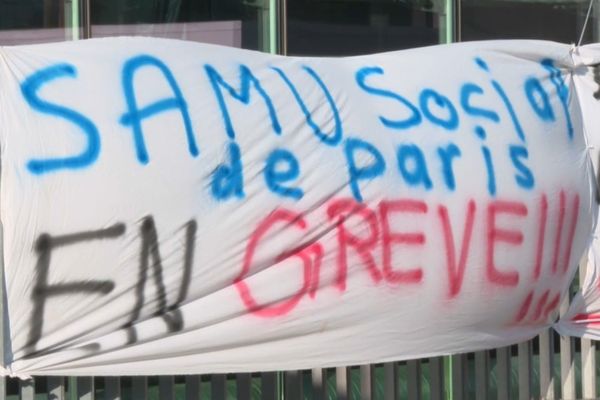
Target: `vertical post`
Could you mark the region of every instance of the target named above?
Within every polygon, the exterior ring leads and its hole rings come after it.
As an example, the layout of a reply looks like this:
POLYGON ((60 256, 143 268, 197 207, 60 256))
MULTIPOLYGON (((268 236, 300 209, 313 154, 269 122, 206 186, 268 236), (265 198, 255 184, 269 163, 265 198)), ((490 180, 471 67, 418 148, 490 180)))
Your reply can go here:
MULTIPOLYGON (((73 376, 71 376, 67 378, 68 384, 68 400, 76 400, 78 399, 77 392, 77 385, 78 387, 77 381, 77 377, 73 376)), ((145 400, 145 398, 142 399, 145 400)))
POLYGON ((350 384, 350 371, 351 371, 349 367, 337 367, 336 370, 336 385, 337 399, 342 400, 346 400, 350 398, 350 393, 351 389, 350 384))
POLYGON ((496 370, 497 394, 498 400, 510 400, 511 366, 511 347, 505 347, 496 349, 496 361, 497 359, 496 370))
POLYGON ((384 364, 384 400, 395 400, 397 397, 397 364, 393 362, 389 362, 384 364))
POLYGON ((79 40, 80 38, 79 27, 80 29, 80 21, 79 0, 71 0, 71 17, 72 39, 75 40, 79 40))
POLYGON ((269 47, 268 52, 272 54, 278 54, 277 37, 278 30, 277 27, 277 18, 278 12, 277 0, 269 0, 269 34, 269 47))
POLYGON ((597 398, 597 392, 596 383, 597 379, 596 374, 596 342, 589 339, 582 339, 581 343, 582 379, 582 393, 584 398, 589 399, 597 398))
POLYGON ((283 55, 287 55, 288 42, 287 41, 288 36, 287 33, 287 0, 278 0, 278 25, 278 44, 279 42, 278 50, 279 54, 283 55))
POLYGON ((279 371, 276 376, 277 388, 276 386, 277 392, 278 400, 284 400, 285 398, 285 374, 283 371, 279 371))
POLYGON ((551 329, 547 329, 539 334, 539 360, 540 368, 539 372, 540 378, 540 396, 547 400, 555 400, 554 379, 554 347, 553 332, 551 329))
POLYGON ((65 41, 73 40, 72 23, 72 0, 64 0, 63 7, 63 14, 65 41))
MULTIPOLYGON (((582 392, 583 398, 588 399, 597 398, 597 394, 596 383, 597 379, 596 374, 596 342, 589 339, 581 339, 581 350, 582 392)), ((587 270, 587 258, 583 257, 580 263, 579 272, 580 287, 584 283, 587 270)), ((594 38, 597 38, 597 26, 599 21, 596 20, 596 24, 594 26, 594 38)), ((594 8, 598 8, 596 3, 594 8)), ((596 11, 596 16, 599 16, 596 11)))
POLYGON ((453 2, 453 16, 454 20, 453 21, 453 42, 458 42, 462 41, 462 30, 461 17, 462 19, 461 10, 461 0, 449 0, 453 2))
POLYGON ((71 28, 70 36, 65 37, 68 40, 80 40, 80 31, 79 33, 80 23, 79 0, 65 0, 65 14, 66 28, 71 28))
POLYGON ((258 46, 260 51, 274 54, 276 51, 276 44, 277 22, 276 18, 277 8, 276 6, 277 0, 260 0, 251 5, 246 5, 249 7, 254 7, 257 13, 258 35, 258 46))
MULTIPOLYGON (((91 0, 82 0, 81 8, 82 28, 83 39, 88 39, 92 37, 91 26, 91 0)), ((74 1, 80 1, 76 0, 74 1)), ((79 27, 79 25, 76 26, 79 27)))
POLYGON ((444 376, 446 400, 454 400, 454 394, 453 367, 453 360, 452 356, 444 356, 443 359, 445 375, 444 376))
POLYGON ((326 369, 316 368, 311 370, 312 392, 313 398, 316 400, 324 400, 327 398, 326 383, 327 385, 326 378, 326 369))
MULTIPOLYGON (((574 343, 572 338, 567 336, 560 336, 560 359, 561 381, 561 398, 565 400, 571 400, 576 398, 574 350, 574 343)), ((568 311, 570 300, 570 289, 568 294, 564 299, 560 307, 560 316, 564 315, 568 311)))
POLYGON ((454 12, 454 0, 444 0, 440 11, 439 18, 439 44, 446 44, 454 42, 454 25, 455 21, 454 12))
POLYGON ((360 399, 365 400, 371 400, 375 398, 374 388, 375 376, 375 366, 370 364, 360 366, 360 385, 361 389, 360 394, 360 399))
POLYGON ((519 400, 530 400, 532 397, 532 390, 531 392, 532 384, 532 372, 533 368, 532 361, 532 350, 531 341, 529 341, 518 344, 518 378, 519 396, 519 400))

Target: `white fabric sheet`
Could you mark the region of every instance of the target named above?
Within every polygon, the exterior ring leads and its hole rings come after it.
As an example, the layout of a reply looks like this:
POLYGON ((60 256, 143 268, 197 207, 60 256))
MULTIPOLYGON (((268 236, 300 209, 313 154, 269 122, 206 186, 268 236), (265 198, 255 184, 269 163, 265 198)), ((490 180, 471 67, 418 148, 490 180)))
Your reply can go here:
POLYGON ((213 373, 278 370, 362 364, 440 355, 502 346, 526 340, 552 325, 560 302, 591 239, 597 208, 589 134, 600 125, 593 70, 599 49, 533 41, 505 41, 456 44, 350 58, 293 58, 180 41, 140 38, 113 38, 56 44, 0 48, 0 132, 1 166, 0 211, 3 234, 8 339, 4 373, 20 375, 112 375, 213 373))

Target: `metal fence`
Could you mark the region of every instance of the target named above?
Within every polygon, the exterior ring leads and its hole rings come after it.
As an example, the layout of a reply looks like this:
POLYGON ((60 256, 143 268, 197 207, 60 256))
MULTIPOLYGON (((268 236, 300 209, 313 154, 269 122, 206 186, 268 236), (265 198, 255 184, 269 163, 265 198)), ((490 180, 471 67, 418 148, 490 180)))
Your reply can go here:
MULTIPOLYGON (((301 371, 271 372, 248 374, 140 377, 37 377, 27 382, 14 379, 0 380, 0 399, 45 400, 118 400, 141 400, 256 399, 278 400, 283 399, 430 399, 434 400, 493 399, 597 399, 600 392, 596 359, 598 350, 594 341, 559 336, 552 330, 547 330, 531 341, 508 347, 473 353, 393 363, 301 371)), ((569 301, 567 297, 561 306, 561 313, 565 313, 569 301)))

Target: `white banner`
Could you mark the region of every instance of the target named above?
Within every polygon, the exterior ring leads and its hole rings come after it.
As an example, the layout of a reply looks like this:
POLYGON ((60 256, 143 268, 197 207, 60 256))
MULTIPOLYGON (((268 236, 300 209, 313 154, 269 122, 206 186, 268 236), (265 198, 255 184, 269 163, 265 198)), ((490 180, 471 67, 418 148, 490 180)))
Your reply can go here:
POLYGON ((1 211, 9 339, 4 372, 22 375, 111 375, 211 373, 297 369, 359 364, 416 358, 502 346, 525 340, 550 327, 590 238, 597 211, 593 173, 574 76, 594 82, 582 60, 567 45, 532 41, 466 43, 350 58, 293 58, 180 41, 121 38, 0 49, 0 83, 1 211))
MULTIPOLYGON (((575 295, 567 311, 558 322, 555 327, 560 334, 587 338, 596 340, 600 339, 600 274, 600 225, 596 224, 593 236, 590 240, 591 245, 583 262, 585 269, 585 276, 579 283, 580 289, 575 295)), ((584 46, 573 53, 573 57, 576 63, 580 65, 573 77, 574 87, 577 93, 584 122, 584 132, 597 180, 600 169, 600 115, 597 111, 600 104, 600 44, 584 46), (583 69, 581 65, 591 66, 583 69)), ((596 203, 600 202, 600 192, 596 186, 596 203)))

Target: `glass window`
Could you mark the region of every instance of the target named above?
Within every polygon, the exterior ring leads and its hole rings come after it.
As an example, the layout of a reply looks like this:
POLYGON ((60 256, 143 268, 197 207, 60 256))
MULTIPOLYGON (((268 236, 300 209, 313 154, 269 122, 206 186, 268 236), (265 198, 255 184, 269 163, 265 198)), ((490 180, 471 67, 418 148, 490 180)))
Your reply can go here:
MULTIPOLYGON (((583 27, 590 0, 461 0, 461 40, 513 39, 538 39, 549 40, 567 43, 577 43, 583 27)), ((598 38, 596 23, 590 20, 585 33, 583 42, 591 42, 598 38)))
POLYGON ((446 1, 440 0, 287 0, 287 37, 288 54, 297 55, 353 55, 380 52, 435 44, 449 40, 447 19, 448 15, 446 1))
POLYGON ((219 44, 277 53, 278 41, 276 19, 278 2, 274 0, 0 0, 0 45, 7 45, 79 39, 86 37, 98 37, 132 35, 167 37, 219 44))
POLYGON ((142 35, 175 38, 233 46, 272 52, 276 51, 275 0, 105 0, 91 0, 91 37, 134 35, 142 35))
POLYGON ((78 28, 74 32, 70 27, 79 25, 78 14, 75 18, 73 12, 77 12, 77 3, 74 8, 71 0, 0 0, 0 45, 14 45, 69 40, 80 33, 78 28))

